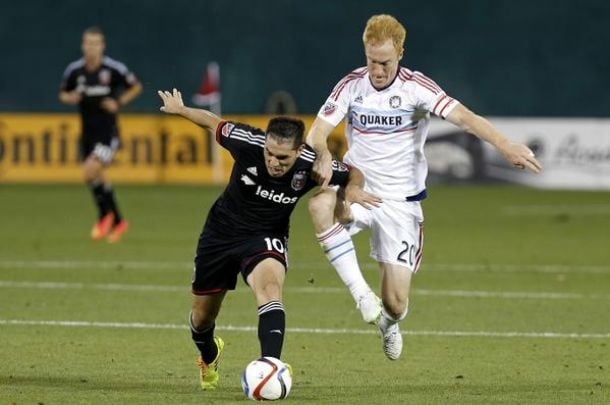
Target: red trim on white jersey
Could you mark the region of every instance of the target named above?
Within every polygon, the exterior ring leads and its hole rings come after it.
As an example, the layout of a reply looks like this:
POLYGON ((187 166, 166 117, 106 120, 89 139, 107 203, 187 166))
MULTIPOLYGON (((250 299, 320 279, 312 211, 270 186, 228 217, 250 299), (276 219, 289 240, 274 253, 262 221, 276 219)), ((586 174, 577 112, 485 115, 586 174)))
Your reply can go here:
POLYGON ((444 118, 444 112, 449 106, 453 104, 455 100, 453 98, 449 97, 449 99, 445 105, 442 109, 439 114, 439 116, 444 118))
POLYGON ((364 67, 355 70, 350 73, 341 80, 335 87, 330 97, 335 101, 336 101, 345 87, 348 83, 354 80, 359 79, 364 77, 368 71, 368 68, 364 67))
POLYGON ((416 256, 415 265, 413 271, 414 274, 418 271, 421 264, 422 259, 423 255, 424 239, 424 233, 423 224, 420 223, 419 228, 419 247, 417 253, 416 251, 416 256))
POLYGON ((432 113, 442 118, 445 118, 444 111, 450 106, 454 104, 455 100, 451 97, 447 95, 444 95, 444 96, 440 98, 432 110, 432 113))
MULTIPOLYGON (((364 135, 372 134, 373 135, 385 135, 397 133, 394 131, 389 132, 369 131, 363 131, 355 127, 352 127, 353 130, 364 135)), ((406 133, 409 132, 414 132, 417 128, 415 127, 413 128, 408 128, 400 132, 406 133)))
POLYGON ((438 94, 442 92, 442 89, 431 79, 419 72, 413 72, 406 68, 401 68, 399 74, 399 78, 404 81, 413 81, 422 86, 426 88, 435 94, 438 94))

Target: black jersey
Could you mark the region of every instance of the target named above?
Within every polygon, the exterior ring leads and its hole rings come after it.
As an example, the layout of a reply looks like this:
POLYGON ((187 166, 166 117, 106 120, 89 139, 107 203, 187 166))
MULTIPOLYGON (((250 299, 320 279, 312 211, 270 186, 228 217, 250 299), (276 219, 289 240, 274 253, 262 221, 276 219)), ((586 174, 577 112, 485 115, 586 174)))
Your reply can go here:
MULTIPOLYGON (((262 130, 238 123, 223 121, 218 126, 216 132, 216 141, 229 151, 235 160, 229 182, 224 192, 216 201, 210 210, 206 224, 206 230, 229 237, 240 238, 269 233, 288 234, 289 218, 299 199, 318 184, 310 176, 316 153, 307 145, 289 171, 281 177, 275 178, 269 175, 265 163, 264 154, 265 134, 262 130)), ((341 162, 333 161, 333 173, 331 184, 346 185, 349 175, 349 167, 341 162)))
POLYGON ((101 107, 101 100, 107 97, 117 99, 122 91, 135 85, 138 81, 135 75, 122 63, 107 56, 104 56, 100 67, 94 71, 86 70, 84 57, 69 64, 64 73, 61 85, 61 91, 78 91, 82 97, 78 107, 81 114, 84 135, 105 135, 111 132, 116 125, 116 114, 110 113, 101 107))

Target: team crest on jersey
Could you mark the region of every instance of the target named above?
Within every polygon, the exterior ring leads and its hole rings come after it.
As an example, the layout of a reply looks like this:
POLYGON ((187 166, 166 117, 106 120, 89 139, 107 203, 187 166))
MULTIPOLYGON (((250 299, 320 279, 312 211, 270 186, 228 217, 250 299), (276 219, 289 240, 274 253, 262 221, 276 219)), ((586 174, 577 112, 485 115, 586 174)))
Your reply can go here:
POLYGON ((392 96, 389 100, 389 104, 391 108, 395 108, 395 109, 400 107, 402 102, 400 97, 398 96, 392 96))
POLYGON ((102 69, 99 73, 99 81, 101 85, 109 85, 111 81, 111 73, 110 71, 106 69, 102 69))
POLYGON ((323 110, 323 114, 329 116, 327 115, 332 115, 336 110, 337 106, 331 102, 328 102, 324 105, 323 110))
POLYGON ((305 171, 297 171, 293 176, 291 183, 291 187, 296 191, 302 190, 305 185, 307 180, 307 172, 305 171))
POLYGON ((230 123, 226 123, 223 127, 221 131, 221 134, 226 137, 229 137, 230 133, 231 133, 235 126, 235 125, 230 123))

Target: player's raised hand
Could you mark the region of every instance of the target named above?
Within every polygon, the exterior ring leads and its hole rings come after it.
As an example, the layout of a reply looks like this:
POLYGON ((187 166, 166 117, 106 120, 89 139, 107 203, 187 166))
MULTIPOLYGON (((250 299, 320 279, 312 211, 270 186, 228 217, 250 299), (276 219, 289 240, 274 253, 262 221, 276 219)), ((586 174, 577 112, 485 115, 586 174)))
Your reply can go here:
POLYGON ((538 174, 542 169, 542 165, 536 158, 532 150, 523 144, 515 142, 511 142, 502 151, 502 152, 506 159, 516 167, 522 169, 528 169, 538 174))
POLYGON ((176 114, 180 112, 184 105, 182 98, 181 92, 174 88, 172 92, 159 90, 158 94, 163 101, 164 105, 160 107, 160 110, 166 113, 172 114, 176 114))

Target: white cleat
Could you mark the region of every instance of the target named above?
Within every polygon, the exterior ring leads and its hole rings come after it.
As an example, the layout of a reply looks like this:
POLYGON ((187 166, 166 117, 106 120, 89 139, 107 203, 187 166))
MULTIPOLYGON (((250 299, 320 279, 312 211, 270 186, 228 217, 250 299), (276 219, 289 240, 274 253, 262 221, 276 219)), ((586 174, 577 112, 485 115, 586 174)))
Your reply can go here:
POLYGON ((382 308, 382 304, 380 299, 373 291, 369 291, 358 299, 357 307, 360 311, 363 319, 366 323, 373 324, 378 324, 379 320, 381 316, 382 308))
POLYGON ((384 333, 382 330, 383 350, 387 358, 391 360, 397 360, 400 356, 402 352, 403 346, 403 339, 398 324, 393 324, 384 333))

